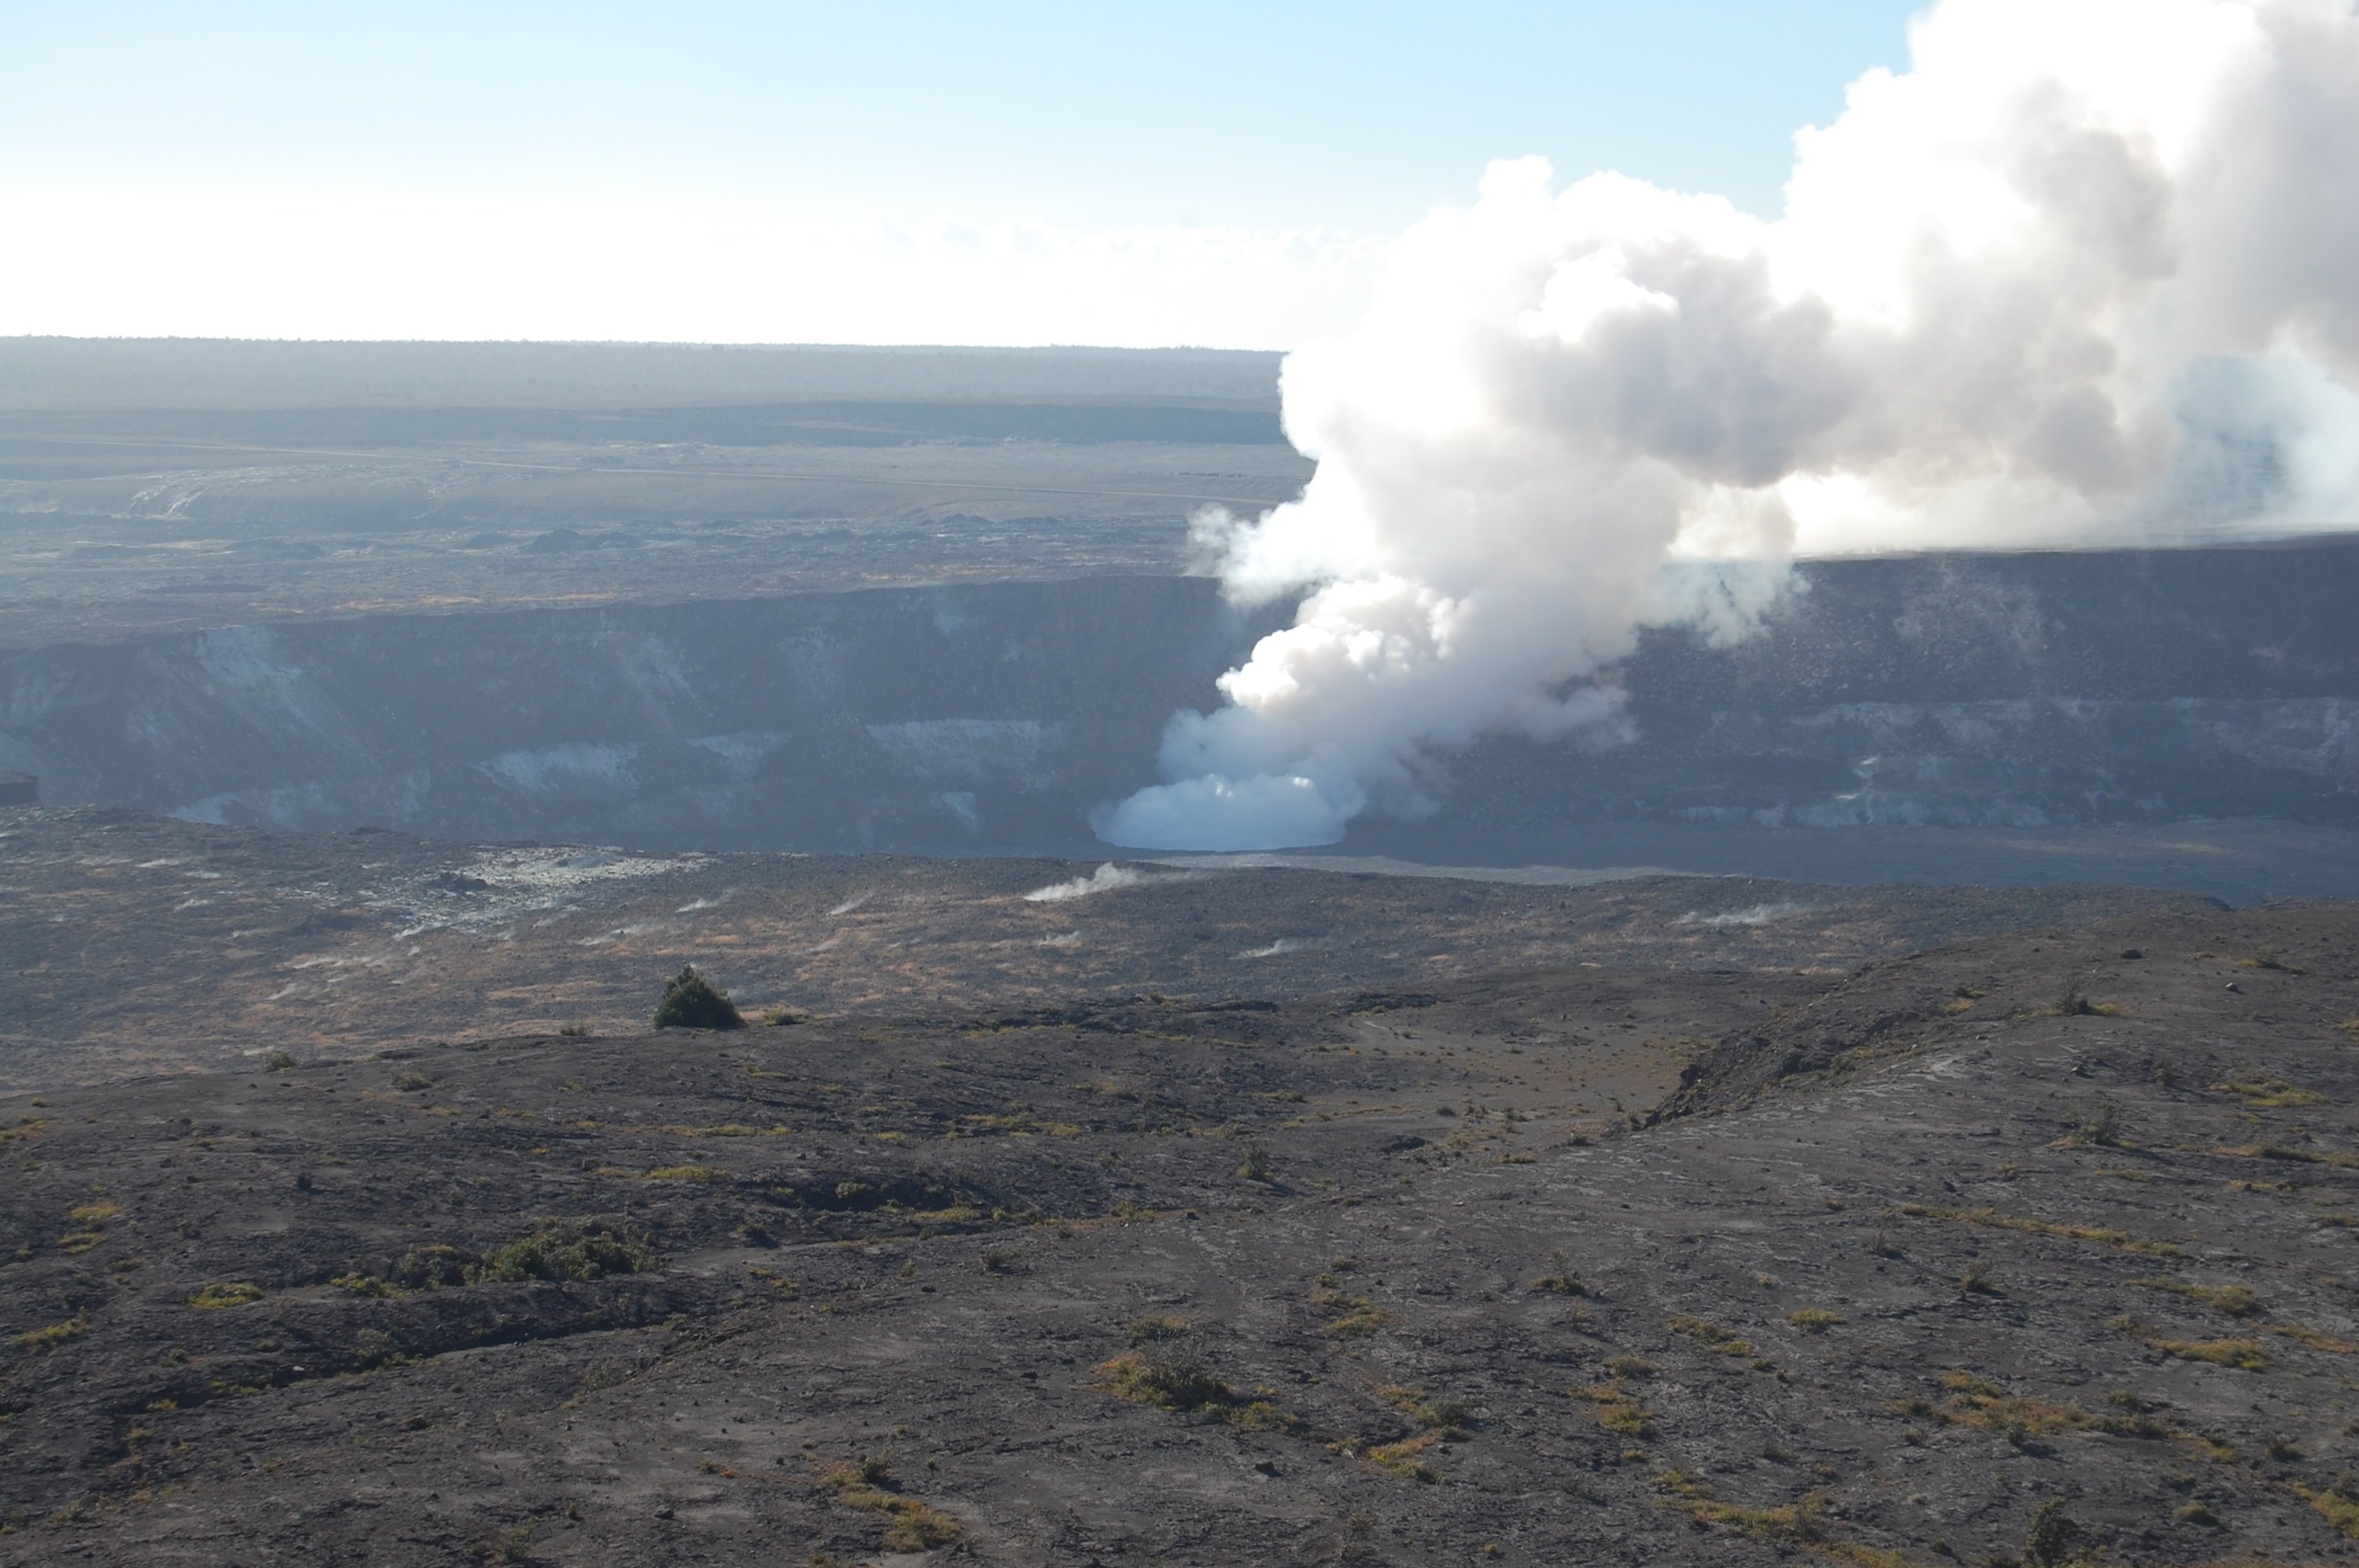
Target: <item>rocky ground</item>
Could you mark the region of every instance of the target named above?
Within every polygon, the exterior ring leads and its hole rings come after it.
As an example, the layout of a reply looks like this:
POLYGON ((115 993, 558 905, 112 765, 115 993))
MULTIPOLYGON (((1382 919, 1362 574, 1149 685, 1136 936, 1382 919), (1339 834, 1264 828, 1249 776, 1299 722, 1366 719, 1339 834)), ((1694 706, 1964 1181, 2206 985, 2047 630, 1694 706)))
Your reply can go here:
POLYGON ((1256 1003, 1168 1000, 858 1011, 734 1034, 516 1035, 321 1062, 309 1047, 237 1068, 1 1099, 0 1563, 2311 1563, 2347 1560, 2359 1535, 2359 1309, 2351 1251, 2359 1216, 2359 909, 2179 908, 1954 944, 1849 973, 1567 964, 1256 1003))
POLYGON ((125 811, 0 808, 0 1090, 35 1089, 124 1073, 233 1064, 283 1048, 314 1058, 426 1040, 490 1039, 579 1026, 611 1035, 646 1022, 661 980, 692 961, 756 1012, 1042 1006, 1151 992, 1197 1001, 1288 998, 1365 987, 1427 987, 1503 967, 1600 964, 1711 969, 1837 969, 1958 939, 2188 903, 2171 892, 2106 887, 1817 887, 1745 877, 1620 876, 1588 884, 1343 874, 1296 867, 872 856, 641 855, 583 846, 454 844, 382 832, 331 836, 212 827, 125 811))

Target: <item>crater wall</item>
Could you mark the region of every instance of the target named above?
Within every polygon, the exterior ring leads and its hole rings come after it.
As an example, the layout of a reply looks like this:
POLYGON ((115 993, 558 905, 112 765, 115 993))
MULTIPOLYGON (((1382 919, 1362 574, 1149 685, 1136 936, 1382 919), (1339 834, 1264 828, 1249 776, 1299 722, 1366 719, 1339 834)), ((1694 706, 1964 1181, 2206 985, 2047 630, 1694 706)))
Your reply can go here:
MULTIPOLYGON (((1132 576, 788 595, 736 601, 302 620, 0 655, 0 768, 38 775, 45 800, 125 804, 204 820, 327 830, 375 824, 451 837, 599 841, 651 847, 1068 852, 1088 845, 1090 808, 1153 778, 1156 740, 1174 708, 1214 702, 1213 679, 1284 614, 1241 617, 1202 580, 1132 576)), ((1793 828, 2083 826, 2234 817, 2344 824, 2359 815, 2359 632, 2348 611, 2359 586, 2359 544, 1813 562, 1760 637, 1719 649, 1685 632, 1653 633, 1616 678, 1628 692, 1626 735, 1550 746, 1498 737, 1434 763, 1440 811, 1423 824, 1380 829, 1396 850, 1487 831, 1544 844, 1548 833, 1610 822, 1793 828)))

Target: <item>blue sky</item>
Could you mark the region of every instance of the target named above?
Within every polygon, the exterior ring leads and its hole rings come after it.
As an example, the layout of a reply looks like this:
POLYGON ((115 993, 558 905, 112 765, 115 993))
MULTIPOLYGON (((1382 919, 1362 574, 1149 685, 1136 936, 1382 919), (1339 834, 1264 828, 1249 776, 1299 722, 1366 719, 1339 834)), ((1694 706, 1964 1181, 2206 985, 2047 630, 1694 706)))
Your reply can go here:
MULTIPOLYGON (((946 4, 796 5, 59 5, 16 2, 0 51, 0 222, 53 251, 0 282, 46 289, 48 304, 0 299, 0 330, 107 330, 109 308, 80 251, 123 244, 139 209, 212 255, 218 278, 176 281, 93 256, 123 331, 268 330, 277 309, 288 332, 408 322, 421 332, 501 336, 498 321, 462 309, 464 271, 433 261, 408 313, 257 283, 233 307, 239 275, 219 255, 250 250, 256 278, 304 262, 368 274, 372 237, 434 229, 456 245, 478 234, 486 289, 512 291, 551 259, 484 210, 538 211, 531 233, 632 231, 604 291, 649 306, 669 286, 649 230, 674 225, 683 244, 765 247, 791 282, 797 248, 779 225, 875 223, 942 250, 945 288, 970 232, 1019 245, 1022 224, 1083 237, 1137 228, 1384 236, 1438 204, 1465 201, 1490 158, 1539 152, 1567 178, 1607 168, 1775 212, 1795 127, 1832 118, 1849 81, 1872 65, 1903 66, 1908 3, 1843 0, 1784 6, 1717 0, 1434 5, 946 4)), ((671 313, 616 308, 609 334, 582 302, 549 323, 600 336, 716 319, 675 297, 671 313)), ((868 337, 895 338, 891 310, 864 308, 843 318, 868 337)), ((1055 325, 1038 304, 1007 315, 1004 330, 1040 334, 1055 325)), ((1263 338, 1286 334, 1283 313, 1252 324, 1263 338)), ((535 328, 535 300, 518 298, 519 327, 535 328)), ((748 328, 799 324, 774 311, 748 328)), ((917 310, 911 331, 950 318, 917 310)))

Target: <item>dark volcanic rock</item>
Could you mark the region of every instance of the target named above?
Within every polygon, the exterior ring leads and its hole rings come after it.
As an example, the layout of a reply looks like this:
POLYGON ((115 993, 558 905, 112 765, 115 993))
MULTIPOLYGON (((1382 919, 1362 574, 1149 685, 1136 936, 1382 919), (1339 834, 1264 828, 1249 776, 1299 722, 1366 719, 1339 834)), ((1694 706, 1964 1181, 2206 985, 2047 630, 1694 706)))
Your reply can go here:
POLYGON ((1353 994, 1250 1011, 1141 1007, 1133 1020, 853 1018, 754 1032, 421 1047, 386 1060, 158 1080, 2 1101, 0 1563, 871 1561, 896 1542, 988 1562, 1975 1563, 2021 1552, 2036 1509, 2054 1501, 2107 1561, 2167 1563, 2347 1557, 2359 1306, 2349 1279, 2359 1151, 2359 913, 2299 909, 2155 911, 2086 930, 1985 939, 1839 976, 1571 968, 1464 979, 1391 1007, 1353 994), (495 1279, 484 1265, 552 1221, 644 1236, 651 1269, 579 1280, 495 1279))

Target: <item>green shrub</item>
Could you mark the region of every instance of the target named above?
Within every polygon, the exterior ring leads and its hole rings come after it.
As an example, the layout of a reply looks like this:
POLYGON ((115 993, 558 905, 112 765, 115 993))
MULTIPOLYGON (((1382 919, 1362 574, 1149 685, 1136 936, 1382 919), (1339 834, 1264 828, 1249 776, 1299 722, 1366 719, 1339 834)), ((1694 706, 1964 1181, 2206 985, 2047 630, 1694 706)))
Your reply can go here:
POLYGON ((629 1225, 595 1220, 548 1221, 531 1234, 486 1254, 437 1243, 409 1249, 378 1279, 354 1271, 333 1281, 342 1288, 367 1294, 397 1294, 492 1282, 531 1280, 588 1280, 615 1275, 653 1272, 660 1261, 642 1235, 629 1225))
POLYGON ((734 1029, 745 1027, 745 1019, 726 994, 689 965, 669 983, 660 998, 653 1018, 657 1029, 679 1028, 734 1029))
POLYGON ((2065 1512, 2061 1500, 2051 1498, 2040 1504, 2033 1514, 2022 1558, 2027 1568, 2063 1568, 2078 1560, 2076 1550, 2082 1536, 2081 1526, 2065 1512))
POLYGON ((547 1225, 534 1234, 487 1255, 464 1269, 468 1283, 512 1280, 588 1280, 612 1275, 648 1272, 656 1267, 656 1256, 630 1228, 599 1222, 560 1221, 547 1225))

